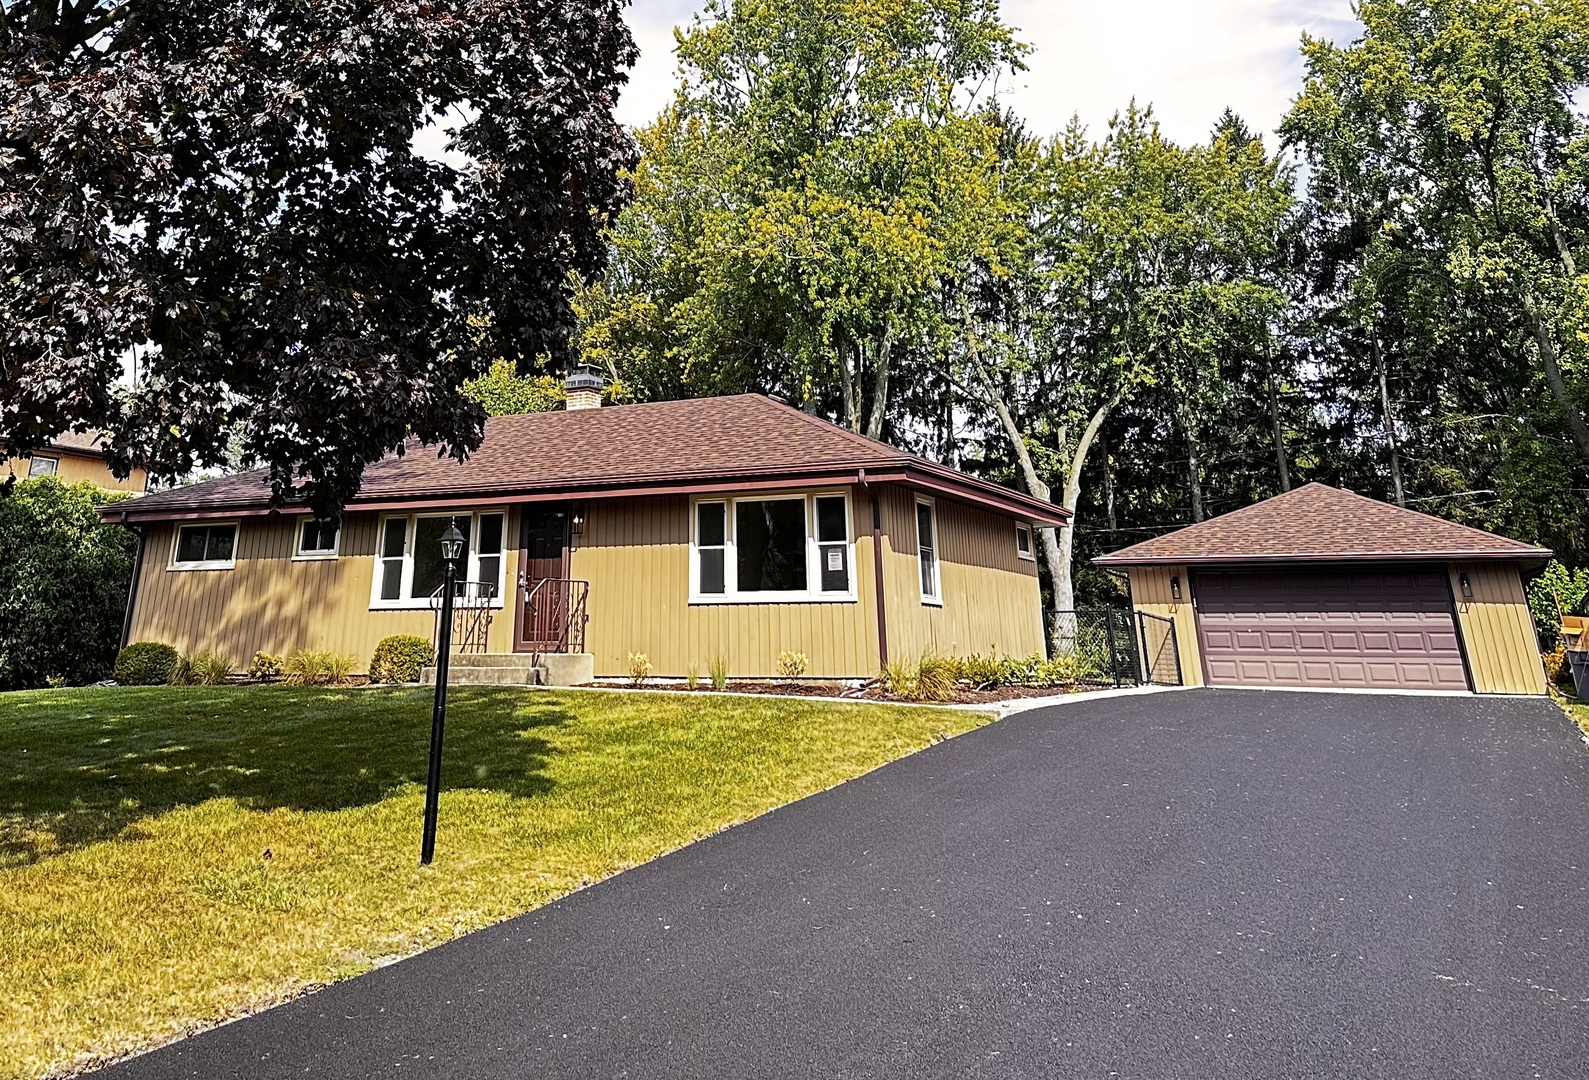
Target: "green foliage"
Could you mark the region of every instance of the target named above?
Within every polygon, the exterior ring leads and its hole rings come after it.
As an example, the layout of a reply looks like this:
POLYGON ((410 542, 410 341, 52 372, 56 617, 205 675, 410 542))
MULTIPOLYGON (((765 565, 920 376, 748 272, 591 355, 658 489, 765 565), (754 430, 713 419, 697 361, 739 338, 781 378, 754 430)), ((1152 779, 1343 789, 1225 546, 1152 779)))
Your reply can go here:
POLYGON ((714 690, 721 692, 727 688, 729 677, 729 663, 726 655, 718 654, 713 660, 709 668, 709 675, 710 683, 714 690))
POLYGON ((127 497, 109 494, 87 483, 66 485, 51 477, 18 481, 9 493, 0 488, 0 690, 43 686, 47 677, 54 674, 77 686, 104 679, 117 655, 137 542, 130 530, 99 524, 97 505, 127 497))
POLYGON ((480 404, 488 416, 512 415, 552 411, 561 407, 566 397, 561 381, 549 375, 520 376, 510 361, 500 359, 493 362, 487 375, 465 382, 460 389, 463 396, 480 404))
POLYGON ((650 676, 652 672, 652 665, 646 653, 631 653, 628 657, 628 670, 630 685, 637 687, 641 686, 650 676))
POLYGON ((434 647, 429 639, 415 635, 395 635, 384 638, 379 642, 370 662, 369 675, 372 682, 383 683, 408 683, 417 682, 422 668, 431 664, 434 659, 434 647))
POLYGON ((637 51, 617 0, 523 0, 519 3, 179 5, 128 0, 85 0, 69 5, 6 2, 0 24, 0 142, 6 225, 0 232, 0 323, 6 326, 5 377, 0 380, 0 442, 26 452, 55 433, 90 426, 108 431, 118 460, 148 459, 157 475, 180 476, 197 464, 221 465, 234 438, 244 459, 268 465, 279 499, 302 492, 323 518, 358 490, 363 467, 415 437, 463 453, 478 444, 480 411, 455 389, 500 356, 518 362, 568 363, 570 276, 590 280, 607 262, 602 230, 627 200, 634 146, 612 111, 637 51), (429 160, 416 135, 443 124, 456 167, 429 160), (136 350, 138 379, 123 382, 123 360, 136 350))
POLYGON ((322 685, 338 685, 346 681, 353 668, 354 660, 351 656, 325 651, 303 650, 296 653, 287 660, 285 681, 291 685, 307 686, 322 685))
POLYGON ((692 690, 698 689, 700 683, 699 666, 693 663, 687 668, 685 680, 687 689, 692 690))
POLYGON ((780 676, 786 679, 796 679, 801 677, 806 673, 809 663, 809 658, 804 652, 784 651, 779 654, 777 661, 777 666, 780 676))
POLYGON ((1526 590, 1529 607, 1542 641, 1554 643, 1559 635, 1560 615, 1584 615, 1585 598, 1589 596, 1589 569, 1570 569, 1553 559, 1540 574, 1528 583, 1526 590))
POLYGON ((182 656, 172 670, 169 681, 172 685, 199 685, 208 686, 223 685, 229 681, 231 673, 230 659, 216 652, 200 651, 182 656))
POLYGON ((993 652, 986 656, 979 654, 972 654, 961 660, 961 676, 975 688, 985 690, 994 689, 1006 682, 1006 667, 1004 661, 993 652))
POLYGON ((255 681, 264 682, 276 681, 281 678, 284 672, 284 660, 280 656, 260 651, 254 655, 247 672, 249 678, 255 681))
POLYGON ((956 695, 958 672, 958 665, 951 659, 928 652, 918 659, 914 675, 914 697, 920 700, 934 702, 945 702, 953 700, 956 695))
POLYGON ((117 683, 124 686, 139 686, 162 685, 169 683, 179 664, 179 655, 176 649, 168 644, 146 641, 131 644, 120 651, 115 660, 112 676, 117 683))

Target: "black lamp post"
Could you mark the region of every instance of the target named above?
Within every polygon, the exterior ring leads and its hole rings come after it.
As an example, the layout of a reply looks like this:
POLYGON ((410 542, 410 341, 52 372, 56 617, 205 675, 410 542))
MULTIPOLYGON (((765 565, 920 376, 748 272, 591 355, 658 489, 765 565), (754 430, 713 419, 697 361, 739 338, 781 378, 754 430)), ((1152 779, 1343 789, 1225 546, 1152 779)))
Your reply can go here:
POLYGON ((433 860, 438 813, 449 660, 452 631, 453 597, 457 564, 464 549, 464 538, 452 520, 440 539, 444 576, 437 640, 436 677, 423 831, 421 865, 429 865, 433 860))

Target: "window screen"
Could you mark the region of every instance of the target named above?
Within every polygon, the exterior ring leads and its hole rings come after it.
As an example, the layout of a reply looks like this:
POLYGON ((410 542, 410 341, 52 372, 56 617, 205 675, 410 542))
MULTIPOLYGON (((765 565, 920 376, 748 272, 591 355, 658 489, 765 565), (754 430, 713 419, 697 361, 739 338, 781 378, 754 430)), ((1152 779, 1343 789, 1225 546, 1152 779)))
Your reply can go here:
POLYGON ((805 591, 807 586, 806 545, 807 534, 804 498, 760 501, 740 501, 735 504, 735 528, 737 587, 740 592, 805 591))
POLYGON ((848 592, 850 588, 848 557, 849 533, 845 499, 841 496, 824 496, 816 498, 817 535, 819 552, 820 586, 822 592, 848 592))
POLYGON ((917 503, 916 507, 921 588, 921 594, 924 599, 938 599, 938 584, 935 525, 932 506, 926 503, 917 503))
POLYGON ((696 534, 698 557, 698 592, 703 595, 723 595, 726 590, 725 574, 726 562, 726 523, 725 504, 720 502, 697 503, 697 525, 696 534))

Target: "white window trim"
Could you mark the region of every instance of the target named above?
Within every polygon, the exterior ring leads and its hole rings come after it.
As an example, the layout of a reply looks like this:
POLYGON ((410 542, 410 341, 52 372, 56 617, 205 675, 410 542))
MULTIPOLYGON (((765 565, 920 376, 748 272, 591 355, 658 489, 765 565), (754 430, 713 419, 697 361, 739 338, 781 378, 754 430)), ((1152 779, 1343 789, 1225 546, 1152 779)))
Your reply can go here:
POLYGON ((27 479, 38 478, 48 476, 59 477, 60 457, 52 455, 30 455, 27 479), (50 461, 54 467, 47 472, 37 473, 33 472, 34 462, 50 461))
POLYGON ((942 539, 940 525, 937 519, 935 501, 929 496, 917 495, 914 501, 912 516, 912 528, 915 534, 917 550, 917 562, 916 573, 919 586, 921 553, 920 546, 920 531, 915 506, 926 506, 929 510, 933 535, 932 558, 931 564, 934 592, 930 594, 925 591, 921 591, 921 602, 925 605, 943 607, 941 570, 942 554, 942 539))
POLYGON ((499 513, 503 516, 502 549, 498 555, 499 561, 496 596, 487 605, 493 609, 502 609, 506 606, 505 587, 510 547, 507 512, 505 507, 488 507, 475 510, 382 515, 378 521, 375 551, 372 560, 372 573, 369 610, 431 610, 430 598, 414 598, 409 596, 413 579, 415 534, 419 520, 439 518, 468 518, 470 525, 465 580, 478 580, 479 555, 478 546, 480 534, 479 518, 499 513), (383 565, 382 545, 388 520, 406 520, 403 562, 400 584, 400 597, 396 600, 383 600, 380 595, 383 565))
MULTIPOLYGON (((857 601, 857 572, 855 556, 855 528, 853 502, 847 489, 789 493, 784 491, 704 495, 690 500, 689 603, 693 605, 823 603, 852 603, 857 601), (735 506, 740 502, 792 501, 803 500, 806 525, 806 564, 808 588, 802 591, 771 591, 739 592, 737 586, 738 567, 735 528, 735 506), (816 498, 836 497, 844 499, 846 536, 844 543, 847 563, 848 589, 841 592, 821 592, 821 545, 817 537, 816 498), (699 526, 699 506, 703 504, 723 504, 725 517, 724 560, 724 594, 704 594, 700 593, 698 536, 699 526)), ((834 547, 837 542, 828 542, 825 546, 834 547)))
POLYGON ((304 551, 302 547, 303 531, 306 524, 317 519, 310 515, 297 518, 295 525, 293 561, 328 561, 338 559, 340 552, 340 545, 346 521, 339 523, 334 544, 331 549, 322 551, 304 551))
POLYGON ((1030 525, 1018 523, 1016 526, 1017 538, 1016 548, 1019 559, 1036 562, 1033 530, 1030 525), (1023 552, 1020 547, 1019 537, 1023 532, 1027 539, 1027 549, 1023 552))
POLYGON ((229 520, 178 522, 173 534, 170 556, 167 569, 173 571, 231 570, 235 568, 238 548, 241 537, 240 520, 229 520), (208 527, 231 526, 235 528, 231 560, 208 560, 188 562, 178 562, 177 557, 182 531, 188 528, 208 527))

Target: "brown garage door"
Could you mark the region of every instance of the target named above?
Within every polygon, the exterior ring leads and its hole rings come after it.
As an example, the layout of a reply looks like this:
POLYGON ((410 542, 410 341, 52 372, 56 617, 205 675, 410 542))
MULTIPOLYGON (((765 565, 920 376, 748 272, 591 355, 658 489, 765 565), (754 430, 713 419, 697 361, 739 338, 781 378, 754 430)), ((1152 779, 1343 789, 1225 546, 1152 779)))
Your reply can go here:
POLYGON ((1468 690, 1469 684, 1454 623, 1448 580, 1442 570, 1203 572, 1194 581, 1199 639, 1210 684, 1446 690, 1468 690))

